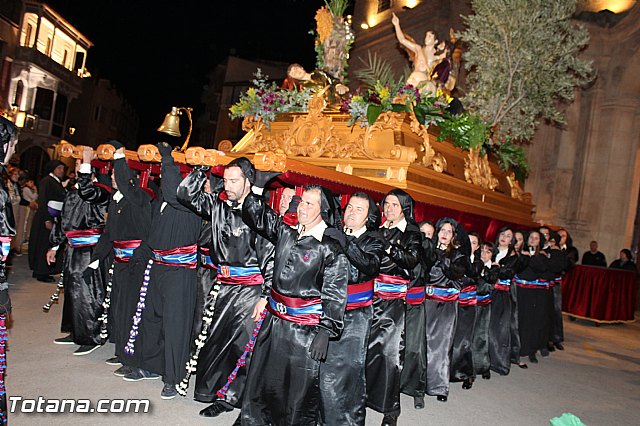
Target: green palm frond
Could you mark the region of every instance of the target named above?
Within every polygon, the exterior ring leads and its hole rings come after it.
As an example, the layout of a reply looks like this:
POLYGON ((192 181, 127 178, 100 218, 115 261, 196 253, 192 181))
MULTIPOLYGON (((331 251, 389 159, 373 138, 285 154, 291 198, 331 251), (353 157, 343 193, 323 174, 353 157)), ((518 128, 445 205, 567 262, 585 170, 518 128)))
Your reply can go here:
POLYGON ((364 67, 354 72, 357 79, 367 88, 374 88, 377 82, 387 86, 395 86, 396 80, 391 65, 375 53, 368 52, 368 60, 366 60, 359 58, 364 67))

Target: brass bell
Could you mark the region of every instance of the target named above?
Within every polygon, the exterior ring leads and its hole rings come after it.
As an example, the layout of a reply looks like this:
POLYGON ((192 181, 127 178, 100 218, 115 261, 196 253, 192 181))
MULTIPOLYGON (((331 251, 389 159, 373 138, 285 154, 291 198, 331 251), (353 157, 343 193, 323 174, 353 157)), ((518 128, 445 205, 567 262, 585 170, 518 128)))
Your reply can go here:
POLYGON ((165 118, 161 126, 156 131, 162 132, 175 137, 180 137, 181 135, 179 127, 180 119, 179 121, 178 110, 176 107, 172 107, 171 113, 166 114, 165 118))

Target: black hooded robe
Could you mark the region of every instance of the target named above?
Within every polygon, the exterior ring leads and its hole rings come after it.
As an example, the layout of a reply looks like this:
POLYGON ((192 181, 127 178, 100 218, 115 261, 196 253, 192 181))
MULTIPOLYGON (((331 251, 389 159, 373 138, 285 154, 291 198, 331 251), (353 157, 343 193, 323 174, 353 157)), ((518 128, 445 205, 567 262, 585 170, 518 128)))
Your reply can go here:
POLYGON ((300 238, 297 230, 290 227, 256 195, 249 194, 243 204, 243 219, 248 226, 275 244, 273 284, 268 305, 269 310, 257 339, 245 390, 242 407, 242 424, 246 426, 261 425, 286 426, 316 426, 319 418, 320 400, 320 362, 309 357, 309 348, 319 328, 335 339, 343 328, 343 319, 347 301, 348 261, 337 242, 329 237, 323 236, 321 241, 310 235, 300 238), (309 305, 315 310, 321 307, 321 314, 295 314, 290 307, 309 305))
POLYGON ((365 374, 366 352, 373 312, 372 304, 373 292, 373 281, 378 274, 381 260, 385 253, 382 243, 371 235, 371 231, 367 231, 357 238, 348 236, 345 251, 350 264, 348 293, 350 301, 347 306, 344 316, 344 328, 339 339, 330 341, 326 362, 320 364, 320 393, 322 406, 319 424, 324 426, 343 425, 354 425, 364 426, 366 411, 366 387, 365 374), (369 300, 363 304, 356 301, 366 292, 369 300))
MULTIPOLYGON (((367 390, 367 406, 386 415, 398 416, 400 412, 400 397, 401 379, 405 354, 405 295, 388 297, 382 292, 375 292, 373 306, 373 317, 367 352, 366 376, 367 390)), ((397 278, 408 282, 407 287, 420 286, 420 276, 413 271, 419 266, 422 249, 422 235, 417 226, 413 224, 413 201, 405 191, 395 189, 388 194, 396 196, 400 202, 407 225, 404 232, 397 227, 380 229, 384 237, 391 245, 381 261, 380 274, 397 278)), ((416 360, 415 365, 420 365, 416 360)))
POLYGON ((539 350, 546 350, 549 339, 549 324, 551 319, 549 285, 542 280, 548 270, 549 259, 545 255, 535 254, 528 259, 525 267, 514 277, 517 288, 518 322, 521 346, 520 351, 521 356, 533 356, 539 350))
POLYGON ((78 173, 77 189, 73 188, 67 192, 61 214, 55 221, 50 240, 53 247, 69 243, 64 252, 63 267, 64 298, 61 331, 71 333, 75 344, 91 346, 101 344, 99 316, 101 315, 108 267, 105 261, 100 262, 99 267, 93 270, 89 279, 83 275, 91 261, 92 254, 105 225, 105 216, 111 195, 107 189, 92 183, 90 174, 78 173))
MULTIPOLYGON (((91 262, 97 260, 111 262, 115 254, 120 254, 122 245, 138 247, 141 241, 147 239, 151 225, 151 198, 148 193, 138 186, 135 176, 127 164, 124 158, 113 160, 113 171, 118 190, 112 197, 109 205, 106 224, 104 232, 93 251, 91 262)), ((112 279, 111 302, 108 315, 110 338, 115 344, 115 355, 122 364, 131 367, 138 367, 140 363, 140 354, 133 356, 124 356, 123 351, 128 339, 133 317, 138 301, 140 285, 143 278, 144 264, 129 257, 115 256, 112 279)))
POLYGON ((243 223, 241 206, 232 207, 232 203, 219 197, 223 192, 208 194, 202 190, 207 175, 201 170, 195 170, 180 183, 178 191, 178 200, 192 209, 199 215, 210 220, 209 254, 213 263, 222 267, 217 276, 212 274, 221 286, 215 302, 213 316, 205 343, 200 352, 197 365, 194 398, 201 402, 211 402, 221 400, 237 408, 241 407, 247 375, 253 355, 249 352, 244 359, 245 366, 237 370, 232 379, 230 377, 253 334, 256 324, 252 318, 253 309, 262 297, 267 299, 273 272, 273 245, 243 223), (240 284, 232 278, 223 276, 228 268, 256 268, 250 285, 240 284))
POLYGON ((38 208, 35 214, 30 233, 29 242, 29 265, 35 276, 44 277, 60 273, 62 269, 62 250, 59 250, 56 257, 57 261, 52 265, 48 265, 46 259, 46 254, 50 246, 49 241, 51 229, 47 229, 45 222, 49 221, 53 224, 54 219, 49 212, 47 205, 49 201, 56 201, 63 202, 65 197, 65 190, 60 181, 55 177, 50 174, 58 165, 64 164, 57 160, 50 160, 45 167, 45 171, 46 175, 40 181, 38 187, 38 208))
MULTIPOLYGON (((196 288, 197 242, 201 226, 201 218, 177 200, 177 189, 182 179, 179 168, 172 156, 162 156, 161 177, 162 200, 155 206, 147 245, 154 251, 152 258, 154 262, 151 266, 147 265, 149 281, 144 310, 142 313, 138 339, 135 345, 135 351, 141 354, 141 368, 162 375, 164 384, 175 385, 180 382, 186 373, 185 366, 189 358, 190 350, 190 340, 196 301, 196 288), (185 261, 169 265, 160 262, 158 256, 166 254, 159 252, 184 248, 183 258, 193 257, 191 265, 185 261)), ((128 342, 129 347, 133 337, 131 335, 128 342)))

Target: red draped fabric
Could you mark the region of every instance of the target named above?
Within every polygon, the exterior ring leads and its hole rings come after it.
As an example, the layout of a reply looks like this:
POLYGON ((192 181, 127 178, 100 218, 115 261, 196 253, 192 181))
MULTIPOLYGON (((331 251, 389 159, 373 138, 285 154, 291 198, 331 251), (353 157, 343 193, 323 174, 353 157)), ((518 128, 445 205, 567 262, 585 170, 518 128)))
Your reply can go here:
POLYGON ((629 271, 577 265, 565 276, 562 285, 563 311, 571 315, 602 322, 634 321, 634 314, 637 288, 635 272, 629 271))

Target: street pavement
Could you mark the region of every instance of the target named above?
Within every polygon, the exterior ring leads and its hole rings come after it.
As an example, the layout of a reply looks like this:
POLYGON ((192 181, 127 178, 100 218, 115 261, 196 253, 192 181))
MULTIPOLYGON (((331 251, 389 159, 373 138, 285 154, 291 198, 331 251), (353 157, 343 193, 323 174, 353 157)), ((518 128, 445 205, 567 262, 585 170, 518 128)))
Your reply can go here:
MULTIPOLYGON (((460 383, 452 384, 448 402, 442 403, 427 397, 425 410, 414 410, 412 398, 403 396, 399 425, 548 425, 551 418, 570 412, 577 416, 587 425, 638 425, 640 408, 640 325, 636 323, 596 326, 586 321, 569 322, 565 316, 566 351, 557 351, 525 370, 514 368, 505 378, 494 374, 490 380, 478 379, 471 390, 462 390, 460 383)), ((232 425, 238 412, 228 413, 214 419, 205 419, 198 416, 198 411, 207 406, 192 400, 192 389, 186 398, 179 397, 167 401, 160 398, 161 380, 147 380, 131 383, 113 375, 115 368, 103 362, 114 353, 113 344, 108 344, 85 356, 74 356, 75 345, 54 345, 53 339, 64 336, 59 332, 62 304, 53 305, 49 313, 44 313, 42 307, 55 288, 55 284, 42 283, 32 279, 25 255, 14 259, 9 279, 13 310, 9 333, 6 383, 8 396, 37 400, 40 396, 49 402, 40 405, 52 404, 51 399, 88 399, 95 405, 100 399, 149 399, 150 409, 147 413, 8 413, 11 425, 107 425, 151 425, 160 424, 183 425, 232 425)), ((368 409, 366 425, 379 425, 383 416, 368 409)), ((34 404, 27 403, 21 408, 30 410, 34 404)), ((121 407, 118 402, 113 404, 116 409, 121 407)), ((16 409, 22 404, 15 402, 16 409)))

